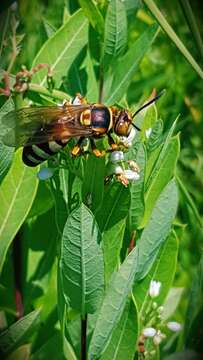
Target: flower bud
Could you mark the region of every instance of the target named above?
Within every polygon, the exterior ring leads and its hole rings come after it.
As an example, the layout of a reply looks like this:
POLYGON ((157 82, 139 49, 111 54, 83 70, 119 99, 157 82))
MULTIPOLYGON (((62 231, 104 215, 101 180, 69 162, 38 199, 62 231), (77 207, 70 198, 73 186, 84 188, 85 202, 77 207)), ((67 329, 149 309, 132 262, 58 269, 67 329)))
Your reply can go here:
POLYGON ((171 331, 178 332, 182 329, 182 325, 179 323, 174 321, 170 321, 172 322, 169 322, 166 324, 169 330, 170 329, 171 331))
POLYGON ((150 297, 153 298, 157 297, 159 295, 160 291, 161 283, 159 281, 151 280, 150 284, 149 293, 150 297))
POLYGON ((143 329, 142 334, 146 337, 154 337, 156 333, 156 329, 152 328, 154 327, 151 327, 143 329))
POLYGON ((123 161, 124 159, 124 155, 122 151, 113 151, 110 155, 110 159, 109 157, 110 162, 117 163, 115 162, 123 161))
POLYGON ((154 344, 158 346, 166 336, 165 334, 161 333, 161 332, 159 329, 156 334, 153 338, 153 340, 154 344))
POLYGON ((42 168, 37 174, 37 178, 38 176, 39 180, 46 180, 52 177, 54 173, 54 171, 52 169, 48 168, 42 168))

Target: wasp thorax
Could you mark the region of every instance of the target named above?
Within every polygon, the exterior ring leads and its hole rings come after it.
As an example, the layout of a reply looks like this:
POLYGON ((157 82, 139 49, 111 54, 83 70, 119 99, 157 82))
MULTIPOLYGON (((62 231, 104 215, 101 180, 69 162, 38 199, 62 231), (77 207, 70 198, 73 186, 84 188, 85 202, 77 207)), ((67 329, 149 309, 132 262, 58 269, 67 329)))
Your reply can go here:
POLYGON ((115 133, 119 136, 125 136, 125 137, 129 135, 131 129, 132 119, 130 115, 126 110, 122 110, 118 115, 118 116, 115 123, 114 129, 115 133))

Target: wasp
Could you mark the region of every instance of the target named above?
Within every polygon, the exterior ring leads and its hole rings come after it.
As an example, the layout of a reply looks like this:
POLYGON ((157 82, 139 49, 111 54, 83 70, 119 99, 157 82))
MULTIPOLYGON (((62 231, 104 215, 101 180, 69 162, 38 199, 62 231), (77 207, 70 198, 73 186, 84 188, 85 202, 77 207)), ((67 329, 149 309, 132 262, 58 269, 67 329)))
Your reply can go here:
POLYGON ((2 122, 4 130, 3 143, 8 146, 18 147, 23 146, 22 160, 28 166, 34 167, 47 160, 50 156, 54 155, 64 148, 70 139, 74 138, 78 139, 77 143, 71 151, 72 156, 76 156, 80 154, 82 149, 82 144, 85 138, 89 138, 93 154, 98 157, 104 155, 103 151, 97 149, 94 140, 107 135, 110 148, 112 151, 118 148, 118 144, 115 143, 112 135, 115 134, 119 137, 128 137, 133 127, 140 130, 133 122, 135 115, 144 108, 152 103, 162 95, 160 94, 156 96, 136 111, 133 115, 127 109, 120 109, 114 106, 109 107, 99 103, 92 104, 88 104, 85 99, 79 93, 71 102, 65 102, 61 105, 52 106, 30 107, 23 108, 16 111, 12 111, 4 116, 2 122))

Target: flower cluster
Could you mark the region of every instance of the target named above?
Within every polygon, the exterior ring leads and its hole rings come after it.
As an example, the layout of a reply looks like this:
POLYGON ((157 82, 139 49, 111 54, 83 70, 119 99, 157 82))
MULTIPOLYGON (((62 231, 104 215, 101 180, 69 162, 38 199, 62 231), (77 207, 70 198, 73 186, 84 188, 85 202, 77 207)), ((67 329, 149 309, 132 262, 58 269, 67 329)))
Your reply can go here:
POLYGON ((161 284, 159 281, 151 280, 148 293, 149 295, 149 300, 146 305, 142 313, 143 328, 140 336, 138 342, 138 353, 141 352, 141 348, 139 348, 139 343, 145 344, 147 340, 147 348, 143 345, 142 349, 142 353, 144 353, 145 358, 149 358, 153 356, 156 351, 156 347, 159 346, 162 341, 166 338, 166 334, 163 331, 168 328, 170 330, 174 332, 180 331, 182 327, 179 323, 174 321, 170 321, 166 323, 163 321, 162 316, 164 310, 164 306, 160 306, 153 300, 159 296, 161 288, 161 284))
POLYGON ((107 177, 114 176, 115 176, 118 181, 125 185, 129 185, 129 181, 134 181, 139 180, 140 176, 139 173, 140 171, 138 165, 132 160, 131 160, 127 162, 124 160, 124 153, 121 151, 115 151, 110 154, 108 165, 107 168, 107 177))

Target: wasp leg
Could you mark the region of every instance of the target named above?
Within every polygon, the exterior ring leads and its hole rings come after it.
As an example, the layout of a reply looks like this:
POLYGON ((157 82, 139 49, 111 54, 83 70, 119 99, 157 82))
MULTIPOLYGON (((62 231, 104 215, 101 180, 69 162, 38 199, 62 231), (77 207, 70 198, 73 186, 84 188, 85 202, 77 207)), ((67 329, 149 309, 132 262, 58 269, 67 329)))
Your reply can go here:
POLYGON ((93 139, 91 138, 90 137, 90 142, 92 150, 92 153, 97 157, 101 157, 105 156, 106 152, 107 151, 101 150, 99 150, 96 146, 93 139))
POLYGON ((80 137, 77 143, 73 148, 71 151, 71 155, 77 157, 75 156, 79 156, 81 154, 82 148, 82 143, 84 139, 84 137, 80 137))
POLYGON ((111 152, 112 151, 118 150, 119 148, 119 144, 116 144, 110 133, 107 134, 108 138, 108 142, 111 148, 109 151, 111 152))

